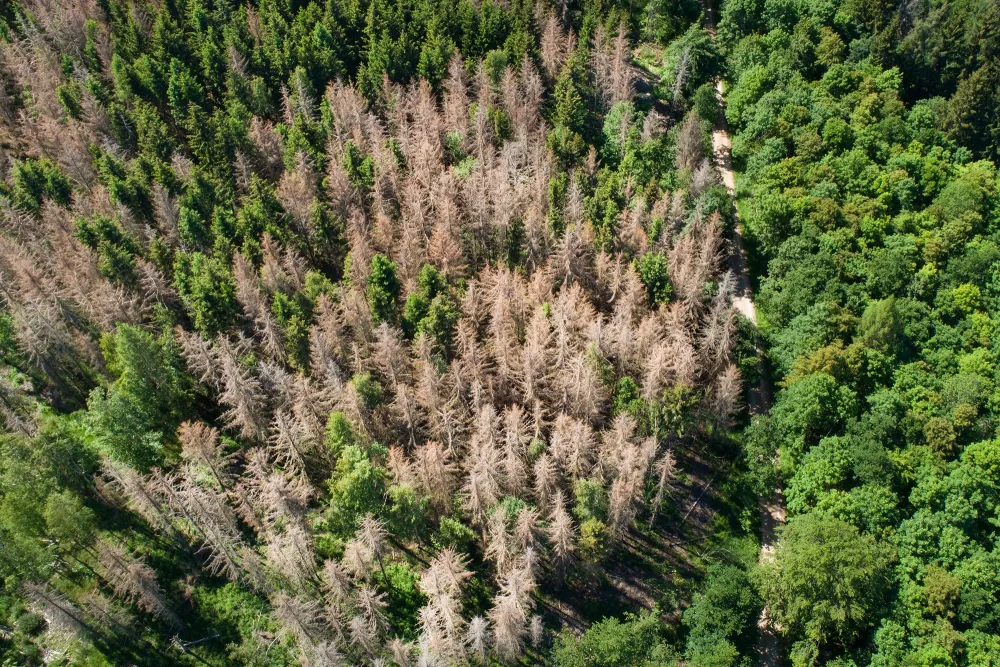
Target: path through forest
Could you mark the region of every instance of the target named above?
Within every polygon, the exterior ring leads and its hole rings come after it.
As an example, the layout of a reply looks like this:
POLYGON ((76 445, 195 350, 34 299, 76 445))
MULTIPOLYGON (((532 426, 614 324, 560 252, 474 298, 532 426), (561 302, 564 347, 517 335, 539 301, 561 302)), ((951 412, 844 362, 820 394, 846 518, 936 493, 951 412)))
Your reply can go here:
MULTIPOLYGON (((737 211, 731 239, 730 266, 736 278, 736 292, 733 299, 734 307, 756 325, 756 314, 746 257, 742 239, 742 230, 737 211)), ((773 558, 776 540, 776 527, 785 521, 785 506, 781 485, 769 494, 759 498, 760 523, 760 561, 765 562, 773 558)), ((713 151, 719 173, 730 194, 734 194, 735 178, 731 162, 731 146, 723 111, 720 116, 713 131, 713 151)), ((761 666, 770 667, 781 664, 780 642, 765 608, 758 622, 760 633, 757 649, 761 666)), ((772 396, 769 376, 762 359, 759 363, 759 383, 748 395, 748 407, 752 419, 767 412, 771 405, 772 396)), ((723 100, 723 84, 719 79, 715 84, 720 104, 723 100)))
MULTIPOLYGON (((756 314, 738 211, 736 211, 729 256, 730 267, 736 278, 736 292, 733 299, 734 307, 756 325, 756 314)), ((783 493, 779 482, 778 487, 759 499, 760 562, 773 560, 776 541, 776 527, 785 522, 786 514, 783 493)), ((716 94, 720 104, 720 111, 712 134, 713 152, 717 169, 730 195, 735 197, 735 175, 732 168, 731 153, 731 143, 724 111, 725 104, 723 83, 721 79, 716 79, 716 94)), ((759 638, 756 649, 761 667, 775 667, 782 663, 780 639, 765 607, 758 622, 759 638)), ((759 383, 748 395, 748 408, 752 419, 764 414, 770 409, 772 398, 770 378, 763 360, 762 350, 758 346, 759 366, 759 383)), ((705 27, 714 39, 716 34, 712 0, 703 0, 705 27)))

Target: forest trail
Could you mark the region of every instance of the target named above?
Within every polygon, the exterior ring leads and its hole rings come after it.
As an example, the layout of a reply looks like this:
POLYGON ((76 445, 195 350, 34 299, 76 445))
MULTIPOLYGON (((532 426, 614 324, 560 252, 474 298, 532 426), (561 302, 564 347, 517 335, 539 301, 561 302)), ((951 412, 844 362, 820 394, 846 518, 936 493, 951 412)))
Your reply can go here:
MULTIPOLYGON (((737 210, 735 223, 731 237, 730 268, 736 278, 736 289, 733 300, 734 307, 756 325, 757 321, 746 257, 742 237, 742 229, 737 210)), ((776 541, 776 527, 785 522, 786 514, 783 494, 779 484, 771 494, 759 497, 760 562, 773 560, 776 541)), ((731 162, 731 145, 723 110, 720 112, 712 137, 717 168, 724 184, 732 196, 735 188, 735 177, 731 162)), ((758 622, 760 634, 756 650, 762 667, 774 667, 781 664, 780 640, 765 608, 758 622)), ((751 417, 766 414, 771 407, 772 397, 770 379, 761 355, 758 368, 760 380, 748 397, 748 407, 751 417)), ((720 104, 724 104, 722 80, 716 80, 716 91, 720 104)), ((758 348, 759 355, 763 352, 758 348)))
MULTIPOLYGON (((733 306, 756 326, 757 321, 748 266, 742 236, 742 228, 738 213, 735 209, 735 175, 732 167, 730 138, 724 111, 725 105, 723 81, 719 78, 715 83, 716 95, 721 108, 712 133, 713 153, 717 170, 723 183, 733 198, 735 222, 732 232, 729 265, 736 279, 736 289, 733 300, 733 306)), ((760 563, 774 559, 777 527, 786 521, 786 510, 780 480, 778 485, 769 495, 759 497, 760 563)), ((761 667, 775 667, 782 664, 781 641, 765 607, 758 622, 759 636, 756 651, 761 667)), ((758 345, 759 383, 748 395, 748 408, 752 419, 757 415, 767 414, 772 402, 772 390, 769 373, 763 360, 762 351, 758 345)), ((712 0, 702 0, 706 29, 715 40, 716 32, 712 0)))

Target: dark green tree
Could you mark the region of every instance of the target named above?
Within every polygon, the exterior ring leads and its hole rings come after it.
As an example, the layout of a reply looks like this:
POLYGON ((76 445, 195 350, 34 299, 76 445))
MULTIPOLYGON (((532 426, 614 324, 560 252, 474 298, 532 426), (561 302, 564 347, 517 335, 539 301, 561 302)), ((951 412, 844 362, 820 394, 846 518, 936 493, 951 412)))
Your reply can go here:
POLYGON ((624 621, 614 618, 603 620, 590 627, 583 635, 578 637, 566 634, 559 637, 553 650, 551 661, 556 667, 654 667, 673 663, 677 657, 663 633, 663 626, 658 609, 638 615, 626 614, 624 621))
POLYGON ((174 283, 185 306, 197 329, 205 336, 212 337, 235 323, 239 312, 235 297, 235 286, 231 272, 227 265, 216 259, 199 252, 190 253, 178 252, 174 264, 174 283))
POLYGON ((400 290, 400 286, 396 274, 396 265, 382 254, 376 254, 371 261, 370 270, 366 288, 366 294, 373 318, 377 322, 384 322, 395 323, 397 315, 397 302, 400 290))
POLYGON ((90 397, 85 422, 96 446, 113 459, 143 470, 162 462, 164 442, 171 440, 189 399, 184 378, 180 370, 181 364, 173 339, 167 334, 160 341, 145 330, 129 325, 120 325, 114 335, 108 334, 101 341, 108 370, 115 379, 105 388, 94 389, 90 397))
POLYGON ((799 649, 815 652, 828 648, 832 642, 851 643, 861 631, 871 626, 885 604, 892 557, 886 546, 867 536, 862 536, 855 527, 841 520, 813 513, 792 518, 782 530, 774 562, 760 570, 760 584, 762 595, 777 622, 785 628, 784 632, 795 640, 804 641, 812 649, 799 649))

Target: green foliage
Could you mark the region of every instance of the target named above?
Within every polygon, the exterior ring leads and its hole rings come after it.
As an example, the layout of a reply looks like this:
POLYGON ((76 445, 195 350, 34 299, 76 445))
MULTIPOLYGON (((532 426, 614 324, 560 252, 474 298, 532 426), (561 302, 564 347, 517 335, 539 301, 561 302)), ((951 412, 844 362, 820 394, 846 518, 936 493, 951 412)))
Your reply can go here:
POLYGON ((776 487, 779 477, 779 467, 777 457, 780 440, 775 422, 767 416, 753 418, 748 426, 744 431, 741 449, 746 463, 750 480, 756 493, 761 494, 767 493, 776 487))
MULTIPOLYGON (((150 178, 138 161, 125 162, 107 151, 92 144, 90 148, 94 167, 101 183, 105 186, 112 201, 127 207, 136 215, 145 218, 150 217, 152 208, 149 190, 150 178)), ((132 132, 131 127, 122 128, 122 132, 132 132)))
POLYGON ((763 597, 774 616, 793 636, 801 636, 818 650, 833 642, 850 642, 865 628, 872 624, 886 601, 886 591, 889 581, 890 554, 884 545, 867 536, 861 536, 856 528, 841 520, 809 514, 793 518, 782 530, 773 565, 765 565, 761 572, 761 588, 763 597))
POLYGON ((377 254, 371 260, 370 271, 366 288, 366 294, 373 318, 376 323, 381 322, 395 323, 396 319, 396 306, 400 291, 400 286, 396 273, 396 265, 382 254, 377 254))
POLYGON ((669 265, 666 256, 660 252, 649 252, 640 257, 636 262, 636 268, 640 278, 646 287, 647 300, 652 309, 660 304, 668 302, 673 295, 673 288, 669 278, 669 265))
POLYGON ((835 8, 762 0, 728 0, 719 29, 730 67, 726 114, 731 127, 744 230, 762 268, 757 312, 780 387, 771 416, 754 420, 741 438, 750 478, 759 492, 774 487, 780 469, 792 522, 844 522, 837 530, 827 525, 810 538, 828 545, 802 556, 818 563, 823 551, 841 550, 881 588, 875 592, 859 581, 853 594, 815 578, 808 596, 803 582, 787 632, 795 665, 869 660, 862 646, 877 646, 872 664, 973 664, 941 633, 944 627, 959 644, 985 627, 957 614, 953 582, 983 557, 977 538, 937 522, 950 521, 923 504, 926 491, 940 508, 944 497, 929 491, 961 460, 965 449, 993 437, 994 405, 983 399, 995 387, 992 368, 996 307, 987 296, 995 263, 996 231, 982 223, 997 216, 996 166, 975 160, 975 155, 995 155, 993 92, 979 87, 988 66, 974 54, 996 46, 996 10, 976 1, 962 6, 935 2, 897 24, 898 3, 848 3, 835 8), (874 572, 895 556, 906 564, 890 583, 874 572), (941 566, 944 534, 960 554, 941 566), (947 25, 965 25, 946 46, 947 25))
POLYGON ((813 373, 794 383, 781 393, 771 414, 781 438, 782 453, 792 461, 824 436, 836 432, 853 411, 853 398, 845 387, 839 386, 834 378, 825 373, 813 373))
POLYGON ((718 117, 721 112, 721 107, 719 103, 714 84, 710 82, 704 84, 697 89, 692 97, 692 106, 701 118, 712 121, 718 117))
POLYGON ((459 305, 450 292, 441 292, 432 299, 426 314, 417 322, 416 333, 426 335, 437 344, 438 348, 447 355, 451 353, 453 346, 453 337, 454 329, 460 315, 459 305))
POLYGON ((402 563, 390 563, 385 566, 384 573, 380 570, 373 574, 373 579, 380 589, 386 591, 386 613, 393 635, 409 640, 417 638, 419 628, 417 622, 419 609, 428 602, 418 588, 419 575, 408 566, 402 563))
POLYGON ((586 130, 587 118, 587 111, 580 88, 583 75, 579 58, 570 58, 564 66, 556 82, 553 94, 554 100, 554 109, 552 120, 554 127, 564 127, 571 131, 581 134, 586 130))
POLYGON ((438 529, 432 537, 432 542, 437 549, 451 548, 463 553, 468 553, 477 539, 477 534, 459 519, 451 516, 445 516, 440 519, 438 529))
POLYGON ((352 377, 351 382, 361 401, 362 406, 369 411, 373 411, 383 400, 383 387, 368 373, 359 373, 352 377))
POLYGON ((344 147, 344 154, 342 166, 352 185, 360 190, 367 191, 374 186, 374 164, 371 158, 363 155, 353 141, 347 141, 344 147))
POLYGON ((59 102, 62 106, 66 113, 70 118, 79 119, 83 110, 82 103, 83 91, 77 80, 71 79, 56 89, 56 94, 59 102))
POLYGON ((388 510, 388 517, 387 522, 392 534, 402 539, 411 540, 422 536, 426 528, 429 501, 427 497, 419 495, 410 483, 390 485, 387 490, 388 510))
MULTIPOLYGON (((0 3, 0 33, 15 74, 3 92, 10 171, 0 197, 28 215, 9 217, 3 233, 43 259, 38 295, 1 289, 0 360, 24 372, 0 368, 0 407, 6 427, 37 434, 0 436, 1 663, 176 664, 290 665, 315 659, 313 641, 278 624, 272 599, 207 574, 199 531, 188 517, 172 517, 180 531, 149 537, 146 522, 99 502, 93 476, 101 459, 219 490, 199 465, 187 480, 173 435, 183 419, 219 425, 222 408, 245 398, 265 425, 279 404, 295 417, 314 489, 302 514, 323 558, 336 557, 364 514, 373 513, 390 529, 391 554, 368 583, 387 596, 388 636, 417 640, 422 561, 446 546, 468 553, 474 570, 491 571, 459 494, 442 504, 375 439, 415 455, 399 420, 411 418, 406 391, 382 376, 356 296, 361 288, 376 326, 400 327, 408 345, 425 336, 439 371, 453 358, 460 315, 480 341, 492 335, 480 278, 484 265, 504 265, 531 285, 527 302, 514 304, 513 341, 524 344, 530 305, 582 286, 607 322, 617 308, 617 288, 605 259, 633 262, 653 310, 674 298, 666 256, 677 230, 719 212, 728 231, 735 209, 725 188, 673 170, 680 121, 690 113, 699 139, 719 113, 713 79, 724 74, 742 221, 757 294, 760 332, 741 320, 734 355, 746 388, 756 384, 758 341, 775 373, 776 403, 739 434, 713 433, 703 452, 736 459, 716 489, 738 484, 766 494, 782 482, 792 522, 758 583, 787 634, 793 664, 990 665, 1000 652, 1000 570, 996 548, 1000 216, 996 159, 1000 139, 997 5, 990 0, 811 3, 785 0, 726 0, 715 41, 694 0, 571 3, 555 7, 557 25, 577 36, 558 60, 541 43, 547 8, 536 2, 374 0, 363 2, 100 2, 63 26, 42 3, 0 3), (47 582, 88 618, 97 562, 87 547, 95 536, 108 543, 125 541, 152 568, 188 627, 179 631, 155 622, 89 631, 74 642, 95 649, 62 648, 17 593, 23 581, 47 582), (225 406, 212 368, 192 394, 169 331, 175 326, 250 341, 241 363, 255 372, 247 387, 226 386, 225 406), (595 47, 621 24, 643 74, 634 97, 606 109, 608 55, 595 47), (531 283, 560 251, 560 259, 600 266, 600 280, 531 283), (230 272, 236 251, 262 266, 258 304, 230 272), (484 193, 517 200, 502 225, 469 214, 484 193), (463 67, 472 108, 458 108, 448 65, 463 67), (45 406, 74 407, 63 395, 85 395, 106 369, 85 410, 61 416, 45 406), (55 207, 74 205, 76 255, 55 207), (502 168, 519 161, 528 126, 531 167, 504 175, 502 168), (322 444, 315 423, 333 405, 349 412, 330 415, 322 444), (368 268, 344 260, 349 236, 357 257, 375 257, 368 268), (100 276, 67 274, 91 256, 100 276), (283 350, 259 345, 275 322, 283 350), (428 80, 431 96, 405 88, 418 77, 428 80), (520 103, 538 97, 543 125, 520 103), (207 640, 179 647, 194 627, 207 640), (511 88, 508 68, 531 92, 511 88), (544 131, 548 154, 530 144, 544 131)), ((655 612, 596 624, 580 638, 560 637, 551 657, 534 645, 522 663, 641 665, 689 664, 748 664, 760 601, 742 569, 716 564, 689 606, 686 570, 662 571, 653 594, 686 611, 670 627, 655 612)), ((594 343, 584 356, 617 413, 635 417, 640 438, 700 433, 706 364, 698 364, 699 387, 678 383, 643 401, 641 368, 594 343)), ((601 579, 601 560, 620 570, 669 567, 633 549, 610 549, 607 468, 572 484, 579 567, 567 583, 601 579)), ((519 399, 519 381, 468 387, 461 370, 444 384, 464 404, 493 401, 499 413, 519 399)), ((421 386, 411 435, 422 448, 452 412, 431 412, 421 386)), ((472 578, 462 599, 467 617, 489 612, 493 572, 472 578)), ((225 471, 235 478, 263 443, 225 439, 225 471)), ((240 524, 241 558, 274 551, 269 539, 240 524)), ((534 465, 551 437, 548 421, 525 448, 534 465)), ((504 497, 494 508, 512 522, 529 495, 504 497)), ((0 280, 26 281, 24 266, 0 259, 0 280)), ((350 664, 386 658, 344 643, 350 664)), ((556 595, 543 562, 537 596, 556 595)), ((470 430, 462 423, 456 451, 464 453, 470 430)), ((308 584, 295 595, 316 599, 323 592, 308 584)), ((554 412, 577 413, 569 394, 554 412)), ((586 417, 603 432, 611 414, 586 417)), ((554 326, 563 309, 543 305, 554 326)), ((749 527, 755 498, 738 519, 749 527)), ((727 550, 692 550, 708 559, 727 550)), ((546 381, 541 394, 565 393, 546 381)))
POLYGON ((14 205, 31 214, 39 215, 43 200, 46 198, 61 206, 68 207, 73 189, 70 182, 55 163, 46 158, 36 160, 28 159, 15 161, 12 170, 12 198, 14 205))
POLYGON ((107 335, 101 340, 108 371, 117 378, 106 388, 95 388, 88 401, 88 411, 85 419, 89 433, 100 450, 117 461, 144 470, 162 461, 164 440, 171 440, 188 398, 177 351, 171 338, 157 339, 148 332, 130 325, 120 325, 115 335, 107 335))
POLYGON ((866 308, 859 323, 856 337, 865 346, 883 353, 891 353, 895 351, 899 334, 895 311, 895 300, 891 297, 884 300, 871 302, 866 308))
POLYGON ((760 611, 760 601, 747 573, 734 565, 717 564, 709 567, 704 591, 694 597, 690 607, 683 613, 683 623, 689 630, 686 647, 687 659, 694 664, 717 667, 739 664, 738 656, 750 652, 756 634, 755 627, 760 611))
POLYGON ((325 445, 330 450, 331 454, 338 457, 347 447, 357 445, 358 439, 353 427, 343 412, 335 411, 330 414, 326 427, 325 436, 325 445))
POLYGON ((418 277, 417 289, 410 293, 405 304, 401 323, 404 334, 411 338, 419 334, 425 335, 445 354, 449 354, 452 346, 452 334, 460 313, 457 303, 442 277, 432 265, 424 265, 418 277))
POLYGON ((138 253, 138 248, 132 237, 128 235, 117 221, 98 214, 90 219, 80 218, 76 220, 76 236, 82 243, 96 252, 98 256, 98 270, 107 278, 130 285, 135 283, 135 258, 138 253))
POLYGON ((586 146, 582 136, 570 128, 564 125, 557 125, 548 133, 547 144, 559 160, 560 167, 569 168, 578 162, 583 156, 586 146))
POLYGON ((621 189, 620 177, 617 172, 604 168, 599 171, 597 185, 593 193, 586 201, 586 206, 589 219, 596 233, 596 242, 599 246, 607 248, 611 246, 616 234, 619 215, 624 204, 621 189))
POLYGON ((341 451, 334 470, 328 482, 327 510, 325 515, 327 524, 334 533, 344 537, 353 534, 359 518, 368 513, 380 513, 386 486, 386 470, 371 459, 370 454, 358 445, 351 444, 344 447, 341 451))
POLYGON ((644 404, 641 398, 640 388, 633 378, 627 376, 620 379, 617 384, 615 394, 613 400, 613 408, 615 413, 627 412, 635 416, 639 416, 642 412, 644 408, 644 404))
POLYGON ((505 69, 508 64, 508 58, 506 53, 501 50, 493 50, 486 54, 483 62, 483 66, 490 81, 494 85, 498 85, 505 69))
POLYGON ((193 588, 192 596, 195 607, 200 617, 205 620, 214 631, 220 634, 227 651, 228 658, 236 663, 256 666, 271 665, 290 667, 296 662, 290 647, 281 642, 271 642, 267 645, 260 645, 256 638, 259 632, 275 632, 278 628, 267 619, 268 604, 265 600, 248 592, 235 583, 228 583, 219 587, 201 585, 193 588))
POLYGON ((602 484, 597 480, 584 478, 577 480, 574 486, 575 503, 573 507, 573 514, 582 522, 592 519, 605 520, 607 511, 607 493, 602 484))
POLYGON ((612 106, 605 115, 603 127, 603 146, 604 154, 610 159, 616 162, 622 160, 629 149, 633 147, 638 138, 638 132, 637 121, 641 120, 635 109, 634 103, 630 101, 621 101, 612 106))
POLYGON ((447 73, 448 64, 455 50, 455 45, 447 36, 437 31, 433 31, 428 36, 421 49, 416 72, 433 86, 438 86, 447 73))
POLYGON ((49 495, 45 503, 43 514, 48 534, 62 545, 80 547, 87 546, 95 528, 95 519, 94 512, 84 505, 76 494, 69 490, 64 490, 49 495))
POLYGON ((601 562, 605 556, 608 548, 608 542, 607 527, 604 521, 593 516, 581 522, 579 528, 579 538, 577 544, 577 550, 586 563, 595 564, 601 562))
POLYGON ((273 296, 271 308, 279 324, 283 327, 285 346, 288 351, 288 364, 294 368, 301 369, 307 368, 309 355, 308 324, 312 318, 312 304, 305 292, 298 292, 291 297, 281 292, 276 292, 273 296))
POLYGON ((700 14, 701 8, 697 3, 687 0, 677 3, 660 0, 648 0, 642 16, 642 33, 643 39, 665 44, 676 38, 700 14))
POLYGON ((558 637, 550 663, 558 667, 651 667, 672 664, 676 658, 673 649, 665 638, 659 610, 655 608, 651 611, 638 615, 627 614, 624 621, 614 618, 607 619, 593 625, 582 636, 576 637, 567 633, 558 637))
MULTIPOLYGON (((46 510, 50 497, 62 495, 67 488, 81 493, 97 466, 92 453, 86 449, 76 427, 61 418, 48 417, 42 421, 37 435, 32 438, 9 434, 0 435, 0 535, 4 539, 5 558, 0 560, 0 573, 11 586, 23 581, 46 577, 51 572, 53 555, 50 543, 50 524, 47 520, 46 510)), ((56 526, 54 520, 52 524, 58 535, 62 525, 56 526)), ((60 500, 52 500, 54 507, 60 500)), ((71 490, 64 493, 72 497, 71 490)))
POLYGON ((548 136, 548 145, 555 154, 563 167, 568 167, 576 163, 583 155, 586 148, 583 136, 587 131, 589 118, 582 91, 584 75, 579 58, 571 57, 565 64, 556 82, 553 94, 554 108, 551 120, 553 127, 548 136))
POLYGON ((559 171, 549 180, 548 187, 548 199, 549 207, 548 216, 549 224, 553 231, 557 236, 561 236, 563 232, 563 208, 565 204, 565 199, 569 183, 569 174, 565 171, 559 171))
POLYGON ((238 308, 235 298, 235 285, 229 267, 217 259, 207 256, 200 252, 188 253, 178 252, 173 266, 174 283, 188 313, 192 319, 196 328, 207 337, 211 337, 229 327, 237 320, 238 308))
MULTIPOLYGON (((691 24, 684 34, 670 43, 665 54, 666 61, 663 76, 664 81, 675 89, 679 78, 680 82, 679 92, 686 97, 694 94, 701 84, 719 72, 721 65, 721 58, 715 42, 701 23, 696 22, 691 24)), ((679 104, 681 100, 672 100, 675 104, 679 104)), ((712 118, 715 116, 708 116, 704 118, 712 118)))

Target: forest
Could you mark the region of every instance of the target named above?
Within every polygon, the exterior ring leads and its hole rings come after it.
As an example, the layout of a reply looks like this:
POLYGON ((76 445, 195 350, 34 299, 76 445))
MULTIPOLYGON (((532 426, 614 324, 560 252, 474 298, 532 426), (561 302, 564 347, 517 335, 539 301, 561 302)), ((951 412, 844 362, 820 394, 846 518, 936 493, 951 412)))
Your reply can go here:
POLYGON ((273 665, 667 667, 1000 665, 1000 175, 1000 5, 988 0, 565 0, 21 0, 0 4, 0 659, 3 665, 273 665), (774 545, 761 527, 762 500, 774 498, 785 512, 774 545), (749 279, 757 319, 740 312, 749 279), (723 185, 731 157, 736 190, 723 185))

